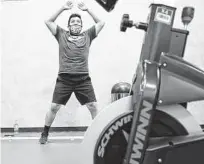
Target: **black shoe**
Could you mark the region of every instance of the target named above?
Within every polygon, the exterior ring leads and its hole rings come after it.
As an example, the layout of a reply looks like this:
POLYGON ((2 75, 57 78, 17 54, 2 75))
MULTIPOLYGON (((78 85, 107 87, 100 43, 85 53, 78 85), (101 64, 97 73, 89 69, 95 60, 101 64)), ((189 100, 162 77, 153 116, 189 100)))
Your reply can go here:
POLYGON ((41 137, 39 140, 40 144, 46 144, 48 139, 48 134, 43 133, 42 132, 41 137))

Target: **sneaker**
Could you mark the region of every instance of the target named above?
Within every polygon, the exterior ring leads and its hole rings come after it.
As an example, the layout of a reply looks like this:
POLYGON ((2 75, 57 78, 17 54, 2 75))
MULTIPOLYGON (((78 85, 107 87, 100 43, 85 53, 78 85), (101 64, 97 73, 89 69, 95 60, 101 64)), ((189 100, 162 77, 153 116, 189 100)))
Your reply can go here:
POLYGON ((48 139, 48 134, 47 136, 44 132, 43 134, 42 132, 41 137, 39 140, 40 144, 46 144, 48 139))

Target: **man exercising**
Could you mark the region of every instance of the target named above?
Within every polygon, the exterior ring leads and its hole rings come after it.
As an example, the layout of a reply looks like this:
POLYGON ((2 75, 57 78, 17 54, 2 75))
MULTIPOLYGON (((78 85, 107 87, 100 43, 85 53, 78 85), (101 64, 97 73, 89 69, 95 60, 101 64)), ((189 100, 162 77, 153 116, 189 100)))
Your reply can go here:
POLYGON ((89 50, 91 43, 97 36, 103 27, 105 22, 99 20, 91 10, 82 2, 78 4, 78 8, 88 13, 92 17, 96 24, 84 32, 81 32, 82 28, 82 22, 80 14, 71 14, 68 21, 68 31, 64 30, 59 26, 55 24, 55 21, 62 12, 66 10, 70 10, 73 6, 72 1, 69 1, 64 5, 53 15, 45 23, 58 42, 59 46, 59 70, 54 91, 53 96, 51 107, 47 113, 45 119, 45 125, 39 141, 42 144, 46 144, 49 132, 49 129, 55 118, 56 114, 62 105, 66 105, 73 91, 81 105, 87 104, 86 105, 90 112, 93 119, 97 114, 98 110, 97 111, 96 100, 94 90, 92 85, 90 75, 89 77, 88 62, 89 50))

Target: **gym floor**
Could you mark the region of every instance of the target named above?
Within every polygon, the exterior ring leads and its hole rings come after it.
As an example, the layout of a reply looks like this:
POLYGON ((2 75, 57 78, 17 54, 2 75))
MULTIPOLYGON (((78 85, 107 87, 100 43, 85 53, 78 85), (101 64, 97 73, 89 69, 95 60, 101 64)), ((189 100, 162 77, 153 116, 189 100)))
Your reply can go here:
POLYGON ((60 132, 56 133, 52 133, 50 134, 48 143, 44 145, 40 145, 38 141, 40 134, 41 133, 26 133, 18 134, 14 137, 9 137, 9 134, 5 134, 5 133, 1 135, 1 164, 69 164, 78 164, 80 159, 83 158, 80 153, 79 155, 78 153, 80 149, 80 143, 82 142, 83 138, 84 132, 60 132))

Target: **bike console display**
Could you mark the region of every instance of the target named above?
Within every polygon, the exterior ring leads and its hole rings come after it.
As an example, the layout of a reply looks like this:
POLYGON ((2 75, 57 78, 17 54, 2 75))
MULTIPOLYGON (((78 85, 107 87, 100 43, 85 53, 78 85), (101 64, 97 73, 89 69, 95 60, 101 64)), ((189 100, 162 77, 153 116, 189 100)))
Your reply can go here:
POLYGON ((105 10, 109 12, 113 10, 118 0, 96 0, 105 10))

